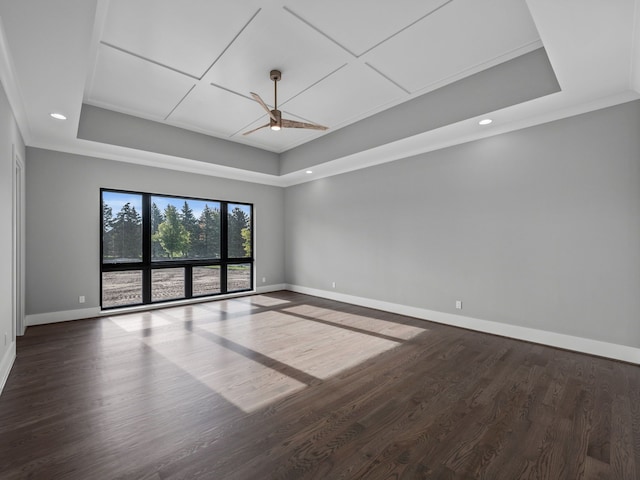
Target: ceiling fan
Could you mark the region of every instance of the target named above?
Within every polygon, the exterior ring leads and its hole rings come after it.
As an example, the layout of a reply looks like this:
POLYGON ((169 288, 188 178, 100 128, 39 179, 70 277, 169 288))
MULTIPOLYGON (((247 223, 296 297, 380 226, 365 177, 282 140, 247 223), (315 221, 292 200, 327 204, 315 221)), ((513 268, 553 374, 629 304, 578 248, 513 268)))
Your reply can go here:
POLYGON ((281 80, 281 72, 278 70, 271 70, 270 74, 270 78, 274 83, 274 108, 272 111, 258 94, 253 92, 250 92, 252 96, 264 109, 268 114, 270 118, 270 122, 252 130, 243 133, 243 135, 247 135, 263 128, 270 127, 271 130, 278 131, 282 128, 297 128, 319 130, 327 130, 328 127, 317 124, 296 121, 282 118, 281 112, 277 107, 277 82, 281 80))

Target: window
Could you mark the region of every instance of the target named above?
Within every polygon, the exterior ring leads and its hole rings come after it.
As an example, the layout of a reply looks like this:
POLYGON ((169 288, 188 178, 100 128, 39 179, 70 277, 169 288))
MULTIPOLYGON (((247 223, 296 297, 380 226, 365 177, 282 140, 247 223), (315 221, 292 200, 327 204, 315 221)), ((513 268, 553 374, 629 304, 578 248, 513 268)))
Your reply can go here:
POLYGON ((102 263, 126 263, 141 262, 143 254, 142 241, 142 195, 135 194, 110 192, 104 191, 102 198, 102 263))
POLYGON ((223 294, 251 290, 253 285, 253 206, 250 204, 101 189, 101 305, 103 309, 223 294))
MULTIPOLYGON (((220 216, 221 202, 180 199, 173 197, 151 196, 152 261, 189 259, 188 260, 205 258, 214 259, 221 259, 220 245, 221 221, 220 216)), ((251 205, 243 205, 246 211, 250 212, 251 205)), ((250 215, 245 220, 250 224, 250 215)))

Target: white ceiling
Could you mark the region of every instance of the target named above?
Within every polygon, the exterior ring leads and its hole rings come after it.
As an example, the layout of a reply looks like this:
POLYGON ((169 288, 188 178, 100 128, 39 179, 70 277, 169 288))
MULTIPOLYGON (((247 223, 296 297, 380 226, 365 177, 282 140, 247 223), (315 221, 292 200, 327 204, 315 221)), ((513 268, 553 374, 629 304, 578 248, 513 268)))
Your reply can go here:
MULTIPOLYGON (((359 0, 245 0, 238 2, 209 0, 0 0, 0 77, 28 145, 149 164, 149 153, 77 139, 82 102, 278 153, 286 151, 460 79, 544 46, 563 91, 489 114, 495 119, 489 129, 477 129, 477 119, 445 126, 394 144, 332 161, 326 175, 514 129, 638 98, 640 43, 637 0, 397 0, 390 2, 359 0), (289 129, 277 132, 264 129, 245 137, 241 133, 268 122, 266 114, 248 93, 254 90, 272 106, 274 85, 269 78, 270 69, 281 69, 283 77, 278 89, 278 103, 285 117, 329 125, 329 132, 289 129), (68 122, 56 122, 47 115, 56 110, 69 116, 68 122)), ((162 166, 232 176, 241 174, 218 170, 184 158, 154 154, 154 161, 162 166)), ((251 181, 288 185, 309 178, 295 172, 279 179, 251 176, 251 181)))

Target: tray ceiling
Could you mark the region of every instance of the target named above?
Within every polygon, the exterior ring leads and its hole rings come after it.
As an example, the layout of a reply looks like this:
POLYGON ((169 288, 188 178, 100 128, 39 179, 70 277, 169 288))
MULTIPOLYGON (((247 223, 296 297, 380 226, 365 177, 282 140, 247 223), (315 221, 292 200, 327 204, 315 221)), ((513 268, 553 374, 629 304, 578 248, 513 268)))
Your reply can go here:
POLYGON ((400 0, 388 2, 325 0, 214 2, 207 0, 177 2, 170 0, 110 0, 104 21, 93 71, 83 96, 86 103, 280 153, 325 134, 321 132, 292 130, 274 132, 266 129, 244 137, 242 133, 269 121, 261 108, 251 98, 249 92, 258 92, 272 108, 273 87, 268 71, 279 68, 284 76, 278 87, 279 104, 286 117, 328 125, 334 131, 427 91, 540 47, 541 41, 524 0, 400 0))
POLYGON ((537 124, 640 98, 640 0, 398 0, 391 2, 316 0, 244 0, 238 3, 219 0, 0 0, 0 78, 27 146, 283 186, 343 172, 537 124), (267 117, 248 92, 255 91, 272 105, 273 87, 268 71, 282 70, 278 102, 285 117, 329 125, 328 132, 286 129, 276 133, 266 128, 246 137, 242 133, 267 122, 267 117), (478 88, 475 80, 496 78, 487 72, 527 57, 542 49, 556 89, 531 86, 532 82, 548 82, 546 72, 518 76, 518 86, 504 81, 478 88), (495 120, 489 127, 478 127, 478 120, 488 114, 495 120), (67 115, 66 123, 50 119, 51 111, 67 115), (539 92, 538 96, 517 95, 517 91, 539 92))

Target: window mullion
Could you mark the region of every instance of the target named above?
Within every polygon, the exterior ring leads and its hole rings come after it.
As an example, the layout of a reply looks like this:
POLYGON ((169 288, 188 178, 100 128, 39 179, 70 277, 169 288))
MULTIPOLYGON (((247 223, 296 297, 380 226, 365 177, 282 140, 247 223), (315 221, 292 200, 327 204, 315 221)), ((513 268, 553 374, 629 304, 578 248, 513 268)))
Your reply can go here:
POLYGON ((143 262, 143 303, 146 304, 151 303, 152 288, 151 287, 151 203, 150 194, 143 194, 142 200, 143 202, 143 212, 142 219, 143 227, 142 244, 143 253, 142 258, 143 262))
POLYGON ((193 266, 188 264, 184 265, 185 273, 185 298, 189 299, 193 297, 193 266))
POLYGON ((220 253, 221 259, 220 282, 221 295, 227 293, 227 281, 228 259, 228 206, 227 202, 222 202, 220 209, 220 246, 221 251, 220 253))

